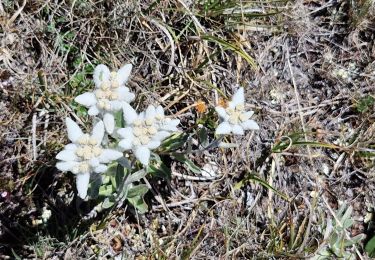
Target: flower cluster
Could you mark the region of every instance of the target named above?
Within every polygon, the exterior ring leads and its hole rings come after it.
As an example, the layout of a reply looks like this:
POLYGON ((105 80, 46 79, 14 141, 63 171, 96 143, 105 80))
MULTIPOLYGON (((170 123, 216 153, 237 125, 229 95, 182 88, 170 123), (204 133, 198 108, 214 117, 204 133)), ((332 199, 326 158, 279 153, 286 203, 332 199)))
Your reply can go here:
POLYGON ((160 106, 156 107, 149 105, 145 112, 138 113, 129 105, 124 103, 123 110, 124 120, 128 126, 120 129, 116 132, 121 136, 122 140, 119 142, 119 146, 124 150, 132 150, 137 159, 144 165, 148 164, 150 156, 150 150, 155 149, 160 146, 161 142, 166 138, 172 134, 170 133, 177 131, 177 126, 179 122, 178 118, 173 120, 164 116, 164 109, 160 106))
POLYGON ((255 121, 250 119, 254 113, 253 111, 245 111, 245 105, 244 90, 241 86, 233 96, 231 101, 229 101, 226 108, 219 106, 215 107, 215 109, 222 121, 218 126, 215 132, 218 135, 228 134, 243 135, 245 130, 259 130, 259 125, 255 121))
POLYGON ((125 85, 129 77, 132 67, 131 63, 126 65, 116 72, 111 72, 107 66, 101 64, 95 68, 93 78, 96 87, 94 91, 81 94, 75 98, 76 102, 88 108, 88 114, 98 118, 97 122, 94 126, 91 135, 83 133, 79 126, 69 118, 66 119, 67 130, 69 139, 72 143, 66 145, 64 149, 56 155, 57 162, 56 167, 62 171, 69 171, 76 174, 76 184, 79 196, 83 199, 86 197, 90 179, 92 173, 102 173, 106 172, 108 168, 108 164, 122 157, 125 150, 132 150, 135 156, 143 165, 148 166, 151 150, 158 148, 163 140, 176 131, 180 120, 167 118, 162 107, 149 106, 146 111, 138 114, 129 104, 135 99, 135 95, 125 85), (116 125, 114 113, 122 110, 126 124, 125 128, 114 129, 116 125), (115 149, 107 149, 108 141, 103 142, 106 133, 110 135, 114 138, 121 136, 118 145, 115 149))
POLYGON ((69 171, 77 175, 76 182, 78 193, 81 198, 86 198, 91 172, 102 173, 108 169, 106 164, 121 157, 123 153, 112 149, 104 149, 101 144, 104 136, 104 125, 102 121, 100 121, 93 126, 92 135, 84 134, 78 125, 74 121, 69 118, 66 118, 68 137, 72 143, 66 145, 64 149, 56 155, 56 159, 61 160, 56 165, 57 168, 62 171, 69 171))
MULTIPOLYGON (((108 170, 108 164, 122 157, 125 151, 131 151, 144 167, 150 163, 151 151, 159 147, 163 141, 174 132, 178 131, 177 125, 181 122, 177 119, 173 119, 165 115, 163 107, 150 105, 143 112, 137 113, 130 103, 136 98, 126 85, 132 69, 132 64, 125 65, 116 72, 111 72, 107 66, 101 64, 96 67, 93 74, 95 89, 91 92, 83 93, 75 98, 76 102, 88 108, 88 115, 95 117, 96 122, 90 134, 85 134, 77 124, 70 118, 66 119, 68 137, 71 143, 66 145, 64 149, 56 155, 57 162, 56 167, 62 171, 69 171, 76 174, 76 184, 79 196, 83 199, 87 196, 90 178, 93 173, 102 174, 108 170), (122 128, 116 128, 115 113, 122 113, 125 124, 122 128), (116 146, 112 149, 108 149, 109 145, 116 146), (117 140, 112 144, 113 139, 117 140)), ((251 129, 255 130, 259 129, 258 123, 250 119, 254 112, 245 110, 244 88, 239 88, 225 107, 220 105, 215 108, 221 120, 216 130, 216 135, 231 134, 243 135, 245 130, 251 129)))
POLYGON ((106 131, 110 134, 114 133, 115 121, 113 114, 116 111, 121 110, 123 104, 132 102, 135 98, 135 95, 128 90, 130 89, 125 86, 131 72, 132 65, 128 64, 124 66, 117 72, 111 72, 107 66, 101 64, 96 67, 94 71, 94 81, 96 88, 96 90, 92 92, 87 92, 80 95, 75 98, 75 101, 80 104, 89 108, 88 115, 95 116, 99 115, 103 117, 103 121, 105 125, 106 131))

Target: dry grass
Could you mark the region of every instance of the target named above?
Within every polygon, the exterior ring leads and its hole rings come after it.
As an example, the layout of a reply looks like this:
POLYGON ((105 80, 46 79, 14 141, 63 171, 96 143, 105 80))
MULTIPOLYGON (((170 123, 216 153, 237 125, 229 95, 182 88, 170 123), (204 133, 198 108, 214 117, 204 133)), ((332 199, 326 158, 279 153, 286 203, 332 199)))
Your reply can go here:
MULTIPOLYGON (((240 7, 237 15, 226 1, 197 1, 175 0, 149 1, 0 1, 1 24, 0 119, 0 192, 4 195, 0 199, 0 256, 48 259, 85 259, 121 255, 125 258, 152 259, 204 259, 239 258, 244 259, 303 258, 312 256, 329 241, 324 236, 328 219, 335 219, 332 213, 343 203, 355 208, 351 218, 356 221, 348 236, 366 232, 369 240, 374 234, 373 218, 365 219, 374 209, 374 179, 375 127, 374 123, 375 63, 373 8, 370 1, 360 1, 353 6, 345 1, 300 1, 290 2, 254 1, 232 1, 240 7), (181 129, 194 132, 201 123, 210 131, 215 117, 210 109, 222 98, 230 97, 237 83, 245 87, 249 108, 254 109, 261 131, 230 139, 240 147, 223 150, 217 149, 188 157, 201 168, 209 162, 217 167, 217 178, 205 180, 196 176, 179 162, 168 162, 172 172, 170 180, 149 176, 152 191, 146 197, 150 211, 144 215, 138 215, 134 209, 121 207, 101 214, 94 219, 84 222, 80 215, 90 210, 95 204, 76 205, 74 181, 71 174, 61 173, 54 168, 54 156, 66 141, 63 119, 68 115, 77 118, 83 127, 89 120, 84 109, 72 101, 75 96, 92 87, 91 76, 93 66, 103 62, 117 68, 126 62, 135 65, 129 86, 137 95, 136 106, 141 109, 148 104, 161 104, 181 119, 181 129), (36 225, 44 206, 52 211, 53 215, 47 224, 36 225), (209 110, 199 112, 195 107, 203 101, 209 110), (272 186, 276 191, 266 187, 265 183, 272 186)), ((350 249, 358 258, 367 259, 363 241, 350 249)))

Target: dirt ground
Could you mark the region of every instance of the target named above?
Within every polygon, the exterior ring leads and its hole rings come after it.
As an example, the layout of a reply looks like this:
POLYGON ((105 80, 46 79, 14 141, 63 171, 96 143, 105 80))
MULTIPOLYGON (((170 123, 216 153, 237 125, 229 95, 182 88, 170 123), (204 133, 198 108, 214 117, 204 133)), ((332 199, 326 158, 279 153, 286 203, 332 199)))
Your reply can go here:
POLYGON ((73 0, 26 1, 0 1, 1 48, 0 62, 0 259, 290 259, 312 258, 326 253, 326 259, 368 259, 375 256, 370 241, 375 235, 374 215, 375 191, 375 19, 373 1, 315 0, 275 1, 216 0, 96 1, 73 0), (239 85, 245 88, 247 108, 255 111, 254 119, 260 126, 260 131, 249 131, 246 135, 225 138, 229 142, 236 143, 238 147, 225 149, 217 148, 189 154, 189 158, 199 169, 209 169, 213 176, 203 174, 165 154, 162 158, 169 169, 170 176, 148 174, 147 181, 152 188, 145 197, 149 212, 140 214, 126 202, 89 218, 85 217, 96 205, 95 201, 81 202, 77 197, 73 174, 59 172, 55 167, 55 156, 68 141, 64 123, 66 115, 80 120, 81 124, 90 129, 90 120, 85 109, 73 101, 74 97, 93 88, 92 75, 94 66, 101 63, 116 69, 127 63, 134 64, 128 86, 137 96, 134 106, 142 110, 149 104, 163 104, 168 114, 179 117, 181 131, 192 134, 191 140, 196 149, 199 141, 194 134, 199 129, 205 129, 212 143, 218 119, 213 110, 219 99, 229 99, 239 85), (52 215, 47 221, 40 220, 49 210, 52 215), (350 209, 345 214, 340 208, 350 209), (204 103, 205 109, 196 105, 204 103))

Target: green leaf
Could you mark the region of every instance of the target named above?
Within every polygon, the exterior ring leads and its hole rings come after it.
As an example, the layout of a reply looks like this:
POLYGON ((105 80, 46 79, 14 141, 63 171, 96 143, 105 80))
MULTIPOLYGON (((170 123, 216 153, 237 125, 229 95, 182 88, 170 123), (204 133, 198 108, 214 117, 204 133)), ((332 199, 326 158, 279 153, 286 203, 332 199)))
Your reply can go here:
POLYGON ((258 183, 264 187, 268 189, 270 189, 274 192, 279 196, 285 200, 289 202, 291 201, 289 197, 274 188, 264 180, 254 174, 248 174, 244 179, 239 182, 235 184, 234 189, 239 189, 245 184, 251 181, 254 181, 258 183))
POLYGON ((198 131, 198 137, 200 145, 204 148, 208 146, 209 142, 208 141, 208 133, 206 128, 205 127, 201 127, 198 131))
POLYGON ((356 108, 358 112, 363 113, 368 111, 369 110, 373 109, 375 103, 375 99, 372 96, 368 95, 368 96, 361 98, 356 105, 356 108))
POLYGON ((116 161, 122 166, 127 169, 132 170, 132 167, 130 162, 127 158, 123 157, 122 157, 116 161))
POLYGON ((350 240, 345 240, 345 242, 344 246, 347 247, 360 243, 364 238, 365 240, 366 235, 364 234, 360 234, 356 236, 351 238, 350 240))
POLYGON ((299 140, 304 138, 304 134, 302 133, 294 133, 286 137, 283 137, 278 143, 273 146, 272 151, 272 152, 277 153, 283 152, 286 149, 293 146, 304 146, 317 147, 321 147, 333 149, 340 148, 339 146, 327 143, 317 142, 313 141, 309 141, 299 140))
POLYGON ((168 151, 172 151, 177 149, 183 146, 186 142, 189 136, 188 134, 181 133, 177 133, 168 138, 162 143, 161 148, 164 150, 168 151))
POLYGON ((373 158, 375 157, 375 153, 374 152, 360 151, 358 152, 356 152, 354 153, 360 157, 369 158, 373 158))
POLYGON ((11 248, 12 253, 15 259, 18 260, 22 260, 22 258, 15 252, 13 248, 11 248))
POLYGON ((323 260, 327 259, 331 259, 332 255, 332 254, 329 250, 325 249, 317 253, 319 254, 316 259, 322 260, 325 259, 323 260))
POLYGON ((342 221, 343 229, 347 229, 351 227, 354 223, 354 220, 350 219, 344 219, 346 220, 342 221))
POLYGON ((201 169, 190 160, 183 155, 179 154, 173 154, 173 157, 177 160, 183 163, 187 166, 189 170, 197 174, 199 174, 201 173, 201 169))
POLYGON ((112 163, 108 166, 108 167, 107 171, 103 174, 106 176, 116 176, 118 163, 116 162, 112 163))
POLYGON ((128 189, 127 198, 127 199, 131 198, 140 197, 144 196, 148 191, 149 190, 147 186, 148 185, 143 184, 139 184, 139 185, 134 186, 128 189))
POLYGON ((116 175, 111 177, 112 184, 115 190, 118 191, 121 189, 124 183, 125 178, 127 171, 123 166, 119 163, 116 168, 116 175))
POLYGON ((147 169, 147 173, 152 174, 150 175, 155 176, 164 179, 170 179, 171 177, 171 170, 172 169, 168 168, 161 160, 154 164, 150 164, 147 169))
POLYGON ((105 199, 102 204, 102 208, 107 209, 111 207, 115 204, 115 200, 112 198, 105 198, 105 199))
POLYGON ((102 183, 102 181, 100 175, 99 175, 91 182, 90 183, 89 189, 88 193, 90 197, 91 198, 96 199, 99 195, 100 191, 99 193, 102 183))
POLYGON ((368 254, 370 257, 375 257, 375 236, 374 236, 366 243, 365 248, 365 250, 368 254))
POLYGON ((99 195, 102 196, 108 197, 112 195, 115 190, 114 189, 112 185, 102 185, 99 189, 99 195))
POLYGON ((111 176, 113 175, 103 175, 102 178, 102 185, 109 184, 111 183, 111 176))
POLYGON ((128 198, 129 203, 133 205, 140 213, 141 214, 143 214, 147 212, 148 211, 148 207, 146 203, 144 202, 143 198, 137 197, 133 197, 135 198, 128 198))
POLYGON ((257 66, 255 60, 244 50, 240 47, 238 46, 234 43, 230 43, 222 39, 215 36, 209 35, 203 35, 202 38, 204 40, 210 41, 216 43, 220 45, 225 49, 231 50, 235 52, 235 53, 239 55, 246 60, 249 64, 249 65, 255 69, 257 68, 257 66))
POLYGON ((140 180, 146 176, 147 174, 147 173, 144 169, 140 170, 132 174, 126 179, 125 184, 126 185, 127 185, 140 180))
POLYGON ((115 123, 116 127, 122 128, 125 127, 125 122, 123 116, 123 111, 121 110, 114 112, 115 123))

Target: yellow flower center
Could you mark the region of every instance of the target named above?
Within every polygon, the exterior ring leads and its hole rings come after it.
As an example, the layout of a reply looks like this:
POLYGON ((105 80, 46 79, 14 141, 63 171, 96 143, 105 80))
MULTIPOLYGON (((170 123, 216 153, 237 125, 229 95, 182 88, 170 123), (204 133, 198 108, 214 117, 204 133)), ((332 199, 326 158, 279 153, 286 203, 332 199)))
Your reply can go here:
POLYGON ((150 135, 154 135, 158 132, 157 131, 156 127, 152 126, 148 128, 148 132, 150 135))
POLYGON ((97 104, 99 108, 103 110, 110 111, 111 109, 110 101, 119 99, 118 90, 119 84, 117 80, 117 73, 115 72, 111 72, 109 81, 103 81, 100 86, 98 90, 96 90, 95 95, 98 100, 97 104))
POLYGON ((142 137, 141 135, 139 139, 141 143, 141 144, 145 145, 149 143, 150 139, 147 135, 142 135, 142 137))
POLYGON ((234 109, 232 108, 227 108, 226 111, 228 113, 229 117, 228 122, 232 124, 238 124, 241 122, 247 121, 250 117, 245 113, 244 108, 245 110, 244 105, 240 104, 241 105, 237 105, 234 109))
POLYGON ((101 148, 97 146, 98 142, 96 139, 88 137, 90 136, 86 134, 80 138, 77 142, 79 144, 75 152, 75 153, 80 160, 81 162, 78 166, 73 169, 74 174, 75 173, 84 172, 89 172, 90 168, 90 163, 89 165, 88 161, 101 155, 102 154, 102 150, 101 148))
POLYGON ((137 146, 140 145, 140 140, 137 138, 136 137, 133 141, 133 145, 137 146))
POLYGON ((161 120, 165 117, 163 115, 159 114, 158 113, 155 117, 155 119, 160 120, 161 120))
POLYGON ((110 73, 110 78, 113 80, 115 80, 117 76, 117 72, 114 72, 114 71, 110 73))
POLYGON ((144 130, 140 127, 135 127, 133 130, 133 134, 137 137, 142 135, 143 131, 144 130))
POLYGON ((152 118, 149 118, 145 120, 140 120, 138 119, 134 121, 133 122, 133 133, 135 137, 133 141, 133 145, 137 146, 140 145, 145 145, 149 143, 157 132, 158 131, 156 126, 155 125, 156 121, 152 118))
POLYGON ((135 121, 134 119, 133 125, 136 126, 141 126, 142 125, 142 121, 138 119, 136 119, 135 121))
POLYGON ((79 167, 79 171, 83 173, 89 172, 90 170, 90 165, 86 162, 84 162, 80 164, 79 167))
POLYGON ((111 87, 114 88, 118 88, 119 86, 119 84, 117 80, 113 80, 115 81, 111 81, 111 87))

